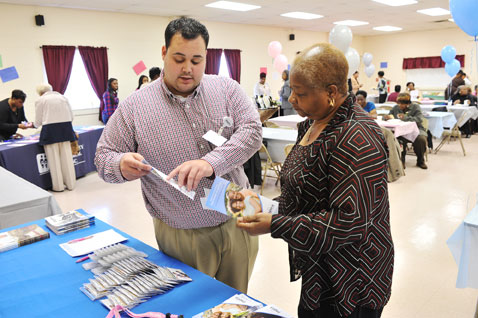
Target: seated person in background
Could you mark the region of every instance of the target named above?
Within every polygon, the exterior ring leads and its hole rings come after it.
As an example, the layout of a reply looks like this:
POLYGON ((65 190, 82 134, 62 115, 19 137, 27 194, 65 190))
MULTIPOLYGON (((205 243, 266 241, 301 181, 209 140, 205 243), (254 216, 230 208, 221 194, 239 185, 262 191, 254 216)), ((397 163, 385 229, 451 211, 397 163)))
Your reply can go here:
POLYGON ((395 85, 394 90, 394 92, 389 95, 387 99, 388 102, 396 102, 397 100, 397 98, 401 90, 401 85, 395 85))
POLYGON ((368 113, 369 113, 372 118, 377 118, 377 113, 375 105, 373 102, 366 102, 367 92, 362 90, 358 90, 356 94, 356 103, 360 106, 368 113))
POLYGON ((472 106, 470 105, 476 106, 477 104, 477 97, 472 95, 471 93, 471 89, 470 87, 465 85, 462 85, 458 87, 457 91, 452 97, 452 101, 454 105, 461 104, 472 106))
POLYGON ((419 90, 415 88, 415 84, 412 82, 408 82, 406 85, 406 89, 409 94, 410 94, 412 103, 413 102, 416 101, 420 101, 422 97, 420 92, 419 90))
MULTIPOLYGON (((409 93, 399 93, 397 100, 397 104, 390 111, 389 115, 385 115, 385 119, 400 119, 403 121, 411 121, 416 122, 417 126, 419 129, 419 134, 413 142, 413 148, 417 158, 417 166, 423 169, 427 169, 424 159, 424 155, 426 150, 427 137, 427 133, 422 124, 423 120, 423 115, 419 105, 411 102, 411 97, 409 93)), ((403 145, 402 157, 401 157, 404 168, 405 166, 405 160, 407 145, 410 141, 402 137, 398 137, 399 142, 403 145)))
POLYGON ((266 73, 262 72, 260 74, 260 81, 257 83, 256 84, 254 88, 254 96, 270 96, 271 94, 270 88, 268 84, 266 82, 266 73))
POLYGON ((28 122, 25 116, 23 105, 26 98, 26 94, 22 91, 17 89, 12 91, 11 97, 0 101, 0 141, 6 140, 12 137, 22 137, 22 135, 16 133, 18 128, 22 129, 33 128, 33 124, 28 122))

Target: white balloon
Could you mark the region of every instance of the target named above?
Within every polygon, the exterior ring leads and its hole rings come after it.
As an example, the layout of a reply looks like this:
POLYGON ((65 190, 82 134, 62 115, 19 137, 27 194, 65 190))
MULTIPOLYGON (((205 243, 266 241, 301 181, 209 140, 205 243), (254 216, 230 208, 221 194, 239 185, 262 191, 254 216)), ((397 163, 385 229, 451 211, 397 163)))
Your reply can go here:
POLYGON ((343 25, 337 25, 332 28, 332 29, 329 34, 329 41, 331 44, 335 46, 344 53, 346 53, 352 41, 353 37, 353 36, 351 29, 347 26, 343 25))
POLYGON ((350 47, 345 54, 349 67, 349 71, 348 75, 349 79, 358 69, 360 64, 360 56, 357 51, 353 48, 350 47))
POLYGON ((363 62, 365 65, 366 66, 370 66, 371 62, 372 64, 373 55, 370 53, 364 53, 363 58, 363 62))
POLYGON ((375 72, 375 68, 374 64, 371 64, 365 68, 365 74, 370 78, 375 72))

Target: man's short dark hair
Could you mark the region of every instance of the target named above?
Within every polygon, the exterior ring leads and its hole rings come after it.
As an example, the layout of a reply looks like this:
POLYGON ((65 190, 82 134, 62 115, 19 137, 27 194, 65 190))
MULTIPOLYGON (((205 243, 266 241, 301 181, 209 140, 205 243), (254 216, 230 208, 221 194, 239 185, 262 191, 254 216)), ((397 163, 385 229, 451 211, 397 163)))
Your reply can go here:
POLYGON ((149 72, 149 76, 151 80, 153 80, 158 77, 159 77, 161 73, 161 69, 158 67, 153 67, 151 68, 150 68, 149 72))
POLYGON ((384 72, 383 71, 379 71, 378 74, 378 76, 383 77, 384 76, 384 72))
POLYGON ((14 99, 20 99, 24 102, 26 98, 26 94, 21 90, 16 89, 12 91, 11 98, 14 99))
POLYGON ((459 76, 467 75, 463 72, 464 71, 460 69, 457 73, 456 76, 461 75, 459 76))
POLYGON ((355 94, 356 96, 361 95, 365 98, 367 97, 367 92, 363 90, 358 90, 355 94))
POLYGON ((172 37, 177 33, 180 33, 182 37, 188 40, 192 40, 198 38, 196 37, 201 36, 205 42, 205 46, 208 47, 209 35, 207 30, 205 26, 198 21, 194 19, 186 17, 181 17, 170 22, 166 28, 165 33, 165 41, 166 49, 169 48, 172 37))
POLYGON ((395 85, 395 88, 394 89, 396 93, 400 93, 401 89, 401 85, 395 85))
POLYGON ((260 75, 261 80, 262 78, 266 78, 266 73, 265 72, 261 72, 260 75))

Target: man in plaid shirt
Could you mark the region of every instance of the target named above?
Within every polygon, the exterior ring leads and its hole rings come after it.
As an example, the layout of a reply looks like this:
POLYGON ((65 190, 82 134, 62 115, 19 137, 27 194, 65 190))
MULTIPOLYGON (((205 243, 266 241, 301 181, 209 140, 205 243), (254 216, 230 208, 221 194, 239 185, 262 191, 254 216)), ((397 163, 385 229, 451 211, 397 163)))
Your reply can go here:
POLYGON ((214 176, 220 176, 244 187, 249 186, 242 165, 260 148, 262 140, 259 116, 250 99, 236 81, 228 78, 211 75, 204 75, 209 35, 205 26, 193 19, 183 17, 170 22, 165 31, 165 46, 161 49, 165 67, 159 79, 146 87, 135 92, 121 103, 107 124, 98 144, 95 162, 100 176, 107 182, 119 183, 140 178, 145 206, 153 218, 158 246, 165 253, 245 293, 258 250, 258 240, 235 227, 235 221, 219 212, 202 208, 199 198, 205 196, 203 188, 211 188, 214 176), (165 173, 171 178, 177 177, 179 185, 196 190, 195 200, 190 199, 151 173, 151 166, 165 173), (221 146, 216 147, 201 137, 209 130, 217 131, 228 140, 221 146), (233 122, 232 127, 222 127, 226 117, 233 122), (142 163, 143 158, 151 165, 142 163))

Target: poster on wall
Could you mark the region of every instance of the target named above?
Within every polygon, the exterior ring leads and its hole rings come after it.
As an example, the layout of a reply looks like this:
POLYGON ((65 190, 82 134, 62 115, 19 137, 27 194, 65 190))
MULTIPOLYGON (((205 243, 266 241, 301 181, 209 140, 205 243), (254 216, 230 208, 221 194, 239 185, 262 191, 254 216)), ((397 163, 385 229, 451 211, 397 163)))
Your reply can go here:
POLYGON ((143 61, 142 60, 140 61, 132 67, 137 76, 138 75, 144 71, 145 69, 146 71, 146 67, 143 61))
POLYGON ((19 78, 18 72, 14 66, 0 70, 0 77, 3 83, 11 81, 19 78))

